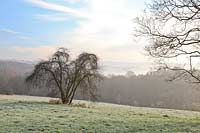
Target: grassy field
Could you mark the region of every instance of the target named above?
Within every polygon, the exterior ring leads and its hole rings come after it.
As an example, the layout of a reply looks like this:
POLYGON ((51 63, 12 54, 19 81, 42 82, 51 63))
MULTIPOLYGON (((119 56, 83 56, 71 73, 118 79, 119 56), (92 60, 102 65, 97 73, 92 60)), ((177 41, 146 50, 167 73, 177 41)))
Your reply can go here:
POLYGON ((87 107, 80 107, 70 106, 58 104, 48 104, 49 98, 36 97, 22 96, 10 96, 0 95, 0 133, 23 133, 32 132, 36 133, 41 132, 64 133, 68 133, 75 132, 73 133, 95 132, 100 133, 104 132, 107 133, 111 133, 146 132, 150 132, 154 133, 159 132, 167 132, 171 133, 180 132, 180 133, 187 132, 193 132, 200 133, 200 113, 196 112, 186 111, 173 110, 161 109, 157 109, 134 107, 118 105, 99 103, 95 103, 80 101, 74 101, 75 106, 79 103, 86 103, 87 107))

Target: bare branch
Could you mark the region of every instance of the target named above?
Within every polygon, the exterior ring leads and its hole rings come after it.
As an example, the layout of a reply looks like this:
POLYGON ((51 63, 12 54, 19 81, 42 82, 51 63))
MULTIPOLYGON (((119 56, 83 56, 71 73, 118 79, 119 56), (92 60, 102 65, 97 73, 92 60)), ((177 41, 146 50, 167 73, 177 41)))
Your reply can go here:
POLYGON ((200 0, 153 0, 152 3, 147 10, 144 15, 136 19, 136 22, 138 26, 136 30, 136 35, 142 37, 146 37, 150 40, 150 45, 146 46, 145 49, 150 55, 156 59, 164 61, 164 64, 173 63, 169 62, 176 58, 183 60, 189 68, 185 67, 179 68, 175 63, 173 68, 165 67, 168 69, 175 71, 182 71, 178 74, 177 78, 182 77, 186 77, 189 81, 191 76, 195 83, 199 83, 200 75, 199 76, 198 64, 195 64, 198 68, 194 67, 194 62, 194 60, 198 60, 200 56, 200 26, 200 0), (186 60, 188 57, 189 61, 186 60))
POLYGON ((58 51, 53 54, 52 58, 51 58, 47 61, 43 61, 37 64, 35 67, 34 71, 27 77, 26 82, 32 83, 37 85, 42 84, 44 85, 44 81, 46 86, 53 83, 54 83, 57 88, 59 89, 61 96, 62 102, 65 103, 70 104, 72 101, 74 97, 76 91, 78 87, 81 87, 81 85, 86 84, 88 88, 85 88, 85 90, 90 91, 91 96, 95 96, 95 81, 97 81, 97 79, 101 77, 98 71, 98 59, 96 55, 95 54, 85 53, 80 54, 76 60, 70 60, 68 50, 64 48, 59 48, 58 51), (88 82, 84 82, 87 78, 88 82), (92 88, 91 84, 93 84, 92 88))

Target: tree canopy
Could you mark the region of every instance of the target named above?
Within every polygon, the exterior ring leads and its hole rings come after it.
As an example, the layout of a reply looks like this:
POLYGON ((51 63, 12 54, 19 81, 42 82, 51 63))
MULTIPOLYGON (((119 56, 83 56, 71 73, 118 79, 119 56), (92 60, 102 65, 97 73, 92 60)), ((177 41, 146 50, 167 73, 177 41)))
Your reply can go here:
POLYGON ((30 83, 34 85, 39 86, 43 85, 51 87, 53 86, 59 90, 62 103, 66 104, 70 104, 72 101, 76 92, 77 88, 81 88, 85 91, 87 91, 91 98, 95 99, 96 97, 96 90, 97 86, 96 83, 100 78, 101 77, 99 72, 98 59, 96 55, 95 54, 87 53, 83 53, 78 56, 76 60, 71 60, 70 57, 69 51, 65 48, 59 48, 53 55, 49 60, 39 62, 35 67, 33 72, 26 78, 26 82, 30 83))

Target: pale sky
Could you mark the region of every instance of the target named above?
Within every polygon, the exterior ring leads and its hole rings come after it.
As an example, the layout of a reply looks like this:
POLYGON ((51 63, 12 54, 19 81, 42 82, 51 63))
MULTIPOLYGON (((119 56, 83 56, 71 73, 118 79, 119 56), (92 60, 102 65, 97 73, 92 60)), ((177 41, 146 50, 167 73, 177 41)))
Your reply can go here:
POLYGON ((10 59, 19 60, 36 61, 47 58, 59 47, 65 47, 69 49, 74 56, 82 52, 91 52, 97 54, 100 59, 102 67, 102 71, 105 73, 124 73, 131 70, 137 73, 144 73, 150 70, 151 66, 151 62, 148 57, 145 56, 143 48, 147 43, 141 40, 136 41, 133 35, 134 25, 132 20, 140 14, 141 14, 145 6, 145 0, 5 0, 1 2, 0 15, 0 59, 10 59))

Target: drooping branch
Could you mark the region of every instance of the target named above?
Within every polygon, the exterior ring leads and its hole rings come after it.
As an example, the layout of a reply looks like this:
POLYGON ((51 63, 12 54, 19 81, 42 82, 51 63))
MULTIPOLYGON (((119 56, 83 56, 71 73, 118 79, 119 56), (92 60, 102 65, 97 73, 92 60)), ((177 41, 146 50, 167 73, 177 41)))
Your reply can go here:
POLYGON ((176 71, 183 71, 188 74, 186 75, 197 81, 200 79, 199 72, 198 68, 198 64, 195 64, 197 67, 195 67, 192 59, 199 60, 200 54, 200 1, 198 0, 153 0, 151 4, 143 16, 136 18, 136 23, 138 26, 136 29, 136 36, 144 37, 148 38, 150 44, 145 47, 145 49, 151 57, 161 60, 166 64, 172 64, 174 59, 183 60, 185 64, 190 67, 176 67, 176 64, 173 65, 175 66, 171 69, 167 67, 165 68, 176 71), (185 60, 189 57, 189 61, 185 60))
MULTIPOLYGON (((37 64, 33 72, 30 76, 27 77, 26 81, 34 84, 38 84, 39 83, 44 84, 46 81, 46 85, 51 84, 48 82, 54 83, 57 89, 58 88, 59 89, 61 96, 62 102, 65 103, 70 104, 72 101, 74 97, 76 91, 78 87, 82 85, 86 78, 90 80, 90 82, 92 82, 100 77, 100 75, 98 71, 98 59, 96 55, 95 54, 85 53, 80 54, 78 58, 75 60, 69 60, 70 58, 69 57, 68 50, 64 48, 60 48, 57 52, 53 54, 52 58, 51 58, 47 61, 43 61, 37 64), (97 78, 92 78, 95 77, 97 78)), ((95 92, 93 88, 91 88, 91 93, 95 93, 95 92)))

